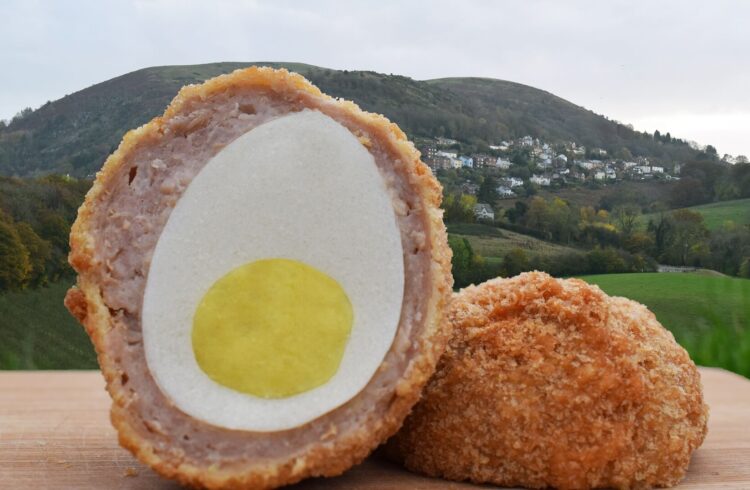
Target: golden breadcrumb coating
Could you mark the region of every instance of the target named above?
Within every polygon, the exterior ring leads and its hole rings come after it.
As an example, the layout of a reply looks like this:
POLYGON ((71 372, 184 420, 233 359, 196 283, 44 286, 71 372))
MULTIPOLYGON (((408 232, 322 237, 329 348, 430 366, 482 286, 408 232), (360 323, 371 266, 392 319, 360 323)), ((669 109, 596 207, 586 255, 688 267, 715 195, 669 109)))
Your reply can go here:
POLYGON ((597 287, 576 279, 558 280, 538 271, 507 279, 494 279, 478 286, 470 286, 455 295, 448 314, 455 327, 454 335, 421 399, 399 433, 388 443, 387 452, 411 470, 454 480, 468 480, 509 486, 573 488, 644 488, 675 485, 684 477, 693 451, 703 443, 709 411, 704 403, 698 370, 687 353, 646 307, 628 299, 608 296, 597 287))
MULTIPOLYGON (((360 462, 376 447, 399 428, 432 373, 450 335, 450 325, 443 314, 451 295, 450 254, 440 208, 441 188, 403 132, 383 116, 365 112, 352 102, 330 98, 297 73, 261 67, 251 67, 211 79, 202 84, 183 87, 162 116, 126 134, 118 149, 107 159, 84 203, 72 228, 70 262, 78 274, 77 286, 69 291, 65 301, 67 308, 83 324, 92 340, 112 399, 111 420, 118 432, 120 444, 163 476, 197 487, 242 489, 275 487, 313 476, 334 476, 360 462), (195 458, 186 452, 188 438, 165 432, 161 426, 143 417, 139 411, 156 400, 168 410, 176 410, 152 394, 150 400, 144 400, 126 363, 117 350, 126 343, 128 330, 122 323, 123 311, 107 303, 103 290, 113 281, 109 266, 97 253, 107 244, 98 227, 118 186, 126 185, 128 172, 137 162, 138 152, 159 145, 186 132, 202 129, 206 123, 199 117, 191 121, 196 111, 210 105, 212 100, 236 96, 249 92, 263 92, 270 98, 322 111, 350 128, 367 147, 377 144, 389 157, 396 170, 407 177, 410 195, 424 217, 419 253, 430 253, 424 288, 419 297, 425 308, 413 323, 418 324, 412 337, 394 343, 386 359, 396 358, 396 352, 409 356, 403 371, 393 376, 386 361, 366 389, 352 400, 324 417, 357 410, 366 392, 383 393, 375 407, 358 412, 351 429, 339 431, 334 424, 321 440, 298 447, 290 445, 287 457, 244 458, 230 461, 195 458)), ((203 432, 220 434, 208 446, 221 446, 221 434, 237 439, 236 431, 207 428, 198 421, 193 421, 203 432)), ((302 438, 308 426, 287 432, 302 438)), ((262 436, 247 433, 247 447, 262 436)), ((136 342, 130 349, 142 351, 142 345, 136 342)), ((404 213, 409 214, 405 204, 401 202, 404 213)))

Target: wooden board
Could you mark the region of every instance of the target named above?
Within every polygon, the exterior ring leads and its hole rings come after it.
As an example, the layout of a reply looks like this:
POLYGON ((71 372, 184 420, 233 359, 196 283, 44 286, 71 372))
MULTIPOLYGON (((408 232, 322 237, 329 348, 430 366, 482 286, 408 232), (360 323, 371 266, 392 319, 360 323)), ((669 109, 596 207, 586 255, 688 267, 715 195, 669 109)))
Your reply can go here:
MULTIPOLYGON (((0 487, 17 489, 177 489, 177 484, 161 479, 118 446, 115 432, 108 420, 109 399, 99 372, 54 372, 0 372, 0 487)), ((701 368, 707 401, 711 408, 708 439, 694 455, 688 476, 679 489, 750 489, 750 380, 722 370, 701 368)), ((426 478, 411 474, 390 463, 372 457, 339 478, 310 480, 295 487, 301 489, 345 488, 374 489, 415 489, 480 488, 471 485, 426 478)))

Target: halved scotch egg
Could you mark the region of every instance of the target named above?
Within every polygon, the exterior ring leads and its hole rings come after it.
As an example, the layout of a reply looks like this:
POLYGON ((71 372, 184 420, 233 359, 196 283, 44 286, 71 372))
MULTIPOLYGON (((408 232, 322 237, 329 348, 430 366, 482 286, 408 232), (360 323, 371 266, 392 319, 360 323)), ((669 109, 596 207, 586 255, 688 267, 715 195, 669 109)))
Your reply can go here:
POLYGON ((362 112, 355 104, 328 97, 300 76, 286 71, 252 67, 182 89, 163 116, 129 133, 98 175, 72 229, 70 262, 78 273, 78 285, 70 290, 65 303, 90 334, 113 401, 111 417, 123 446, 164 476, 207 488, 267 488, 295 482, 307 477, 337 475, 358 462, 398 429, 435 367, 447 341, 450 327, 442 315, 451 291, 450 254, 439 208, 441 188, 402 132, 382 116, 362 112))

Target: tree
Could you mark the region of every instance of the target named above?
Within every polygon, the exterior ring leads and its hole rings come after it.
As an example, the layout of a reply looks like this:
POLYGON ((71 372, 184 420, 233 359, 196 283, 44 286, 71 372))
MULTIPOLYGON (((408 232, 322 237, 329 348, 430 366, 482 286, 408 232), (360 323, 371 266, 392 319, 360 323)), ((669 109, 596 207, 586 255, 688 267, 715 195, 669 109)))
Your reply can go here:
POLYGON ((474 211, 474 207, 477 203, 476 197, 468 194, 450 194, 444 199, 443 206, 445 213, 444 219, 448 222, 460 222, 469 223, 475 221, 474 211))
POLYGON ((661 135, 659 131, 657 129, 654 133, 654 140, 659 141, 661 141, 661 135))
POLYGON ((704 184, 698 179, 690 177, 685 177, 675 184, 670 193, 670 202, 675 207, 686 207, 707 202, 709 199, 704 190, 704 184))
POLYGON ((750 257, 746 258, 745 258, 740 267, 738 276, 739 275, 741 277, 750 279, 750 257))
POLYGON ((735 163, 738 164, 745 164, 750 163, 750 160, 748 160, 748 157, 744 155, 738 155, 735 159, 735 163))
POLYGON ((704 223, 703 216, 699 213, 686 209, 675 210, 671 215, 672 225, 668 239, 668 244, 665 250, 665 257, 669 263, 680 265, 700 265, 700 262, 708 252, 708 245, 706 241, 708 231, 704 223))
POLYGON ((29 260, 29 254, 23 244, 13 223, 0 215, 0 290, 20 289, 24 284, 31 269, 31 264, 29 260))
POLYGON ((26 278, 26 283, 33 287, 38 287, 46 284, 47 279, 46 274, 46 266, 51 257, 51 247, 50 243, 40 238, 28 224, 23 222, 20 222, 15 225, 19 238, 29 253, 30 270, 26 278))
POLYGON ((464 238, 449 235, 448 242, 453 254, 452 259, 452 271, 454 278, 454 287, 464 287, 470 284, 482 282, 486 277, 484 260, 480 255, 475 253, 468 240, 464 238))
POLYGON ((528 255, 522 248, 515 247, 504 256, 501 272, 504 277, 511 277, 529 270, 530 262, 528 255))
POLYGON ((497 187, 497 183, 492 176, 487 176, 483 181, 480 186, 477 196, 479 201, 481 202, 490 204, 492 206, 496 202, 498 198, 497 187))
POLYGON ((638 219, 640 215, 640 209, 637 205, 631 204, 624 204, 616 207, 613 211, 612 215, 619 230, 622 234, 624 239, 631 237, 638 224, 638 219))

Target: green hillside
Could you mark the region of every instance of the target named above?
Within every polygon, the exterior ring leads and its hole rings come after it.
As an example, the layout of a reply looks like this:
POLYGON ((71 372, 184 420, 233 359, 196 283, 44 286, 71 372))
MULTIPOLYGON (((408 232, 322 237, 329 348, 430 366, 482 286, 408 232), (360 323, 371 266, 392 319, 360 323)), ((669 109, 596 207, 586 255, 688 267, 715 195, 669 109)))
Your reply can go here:
MULTIPOLYGON (((412 137, 450 137, 479 148, 504 139, 530 135, 551 141, 575 141, 615 152, 625 147, 635 156, 647 156, 668 162, 687 160, 696 153, 684 142, 661 142, 541 90, 515 83, 493 79, 459 78, 419 81, 402 76, 381 74, 368 71, 341 71, 301 64, 258 62, 264 65, 285 66, 304 75, 328 94, 353 100, 367 110, 382 113, 397 123, 412 137)), ((227 62, 201 65, 154 67, 139 70, 95 85, 46 104, 34 111, 12 121, 8 127, 0 126, 0 175, 32 176, 50 173, 67 173, 79 177, 88 176, 98 170, 108 154, 112 152, 126 131, 141 125, 162 112, 181 86, 254 64, 227 62)))
POLYGON ((582 278, 588 282, 599 285, 608 294, 627 297, 647 305, 656 315, 660 322, 674 334, 677 341, 687 349, 697 364, 723 367, 750 377, 750 280, 697 273, 646 273, 642 274, 619 274, 588 276, 582 278))
MULTIPOLYGON (((725 201, 696 206, 686 208, 703 214, 705 225, 710 231, 721 227, 726 223, 730 221, 738 225, 750 225, 750 199, 739 199, 737 200, 725 201)), ((650 215, 644 216, 644 222, 647 223, 650 215)))
POLYGON ((84 369, 97 367, 94 351, 85 331, 63 306, 63 297, 73 281, 69 279, 55 283, 48 287, 35 290, 0 294, 0 369, 84 369))
POLYGON ((515 248, 520 248, 531 254, 548 256, 579 250, 538 239, 531 236, 482 224, 448 224, 448 230, 451 235, 467 239, 473 250, 491 261, 500 261, 502 257, 515 248))

